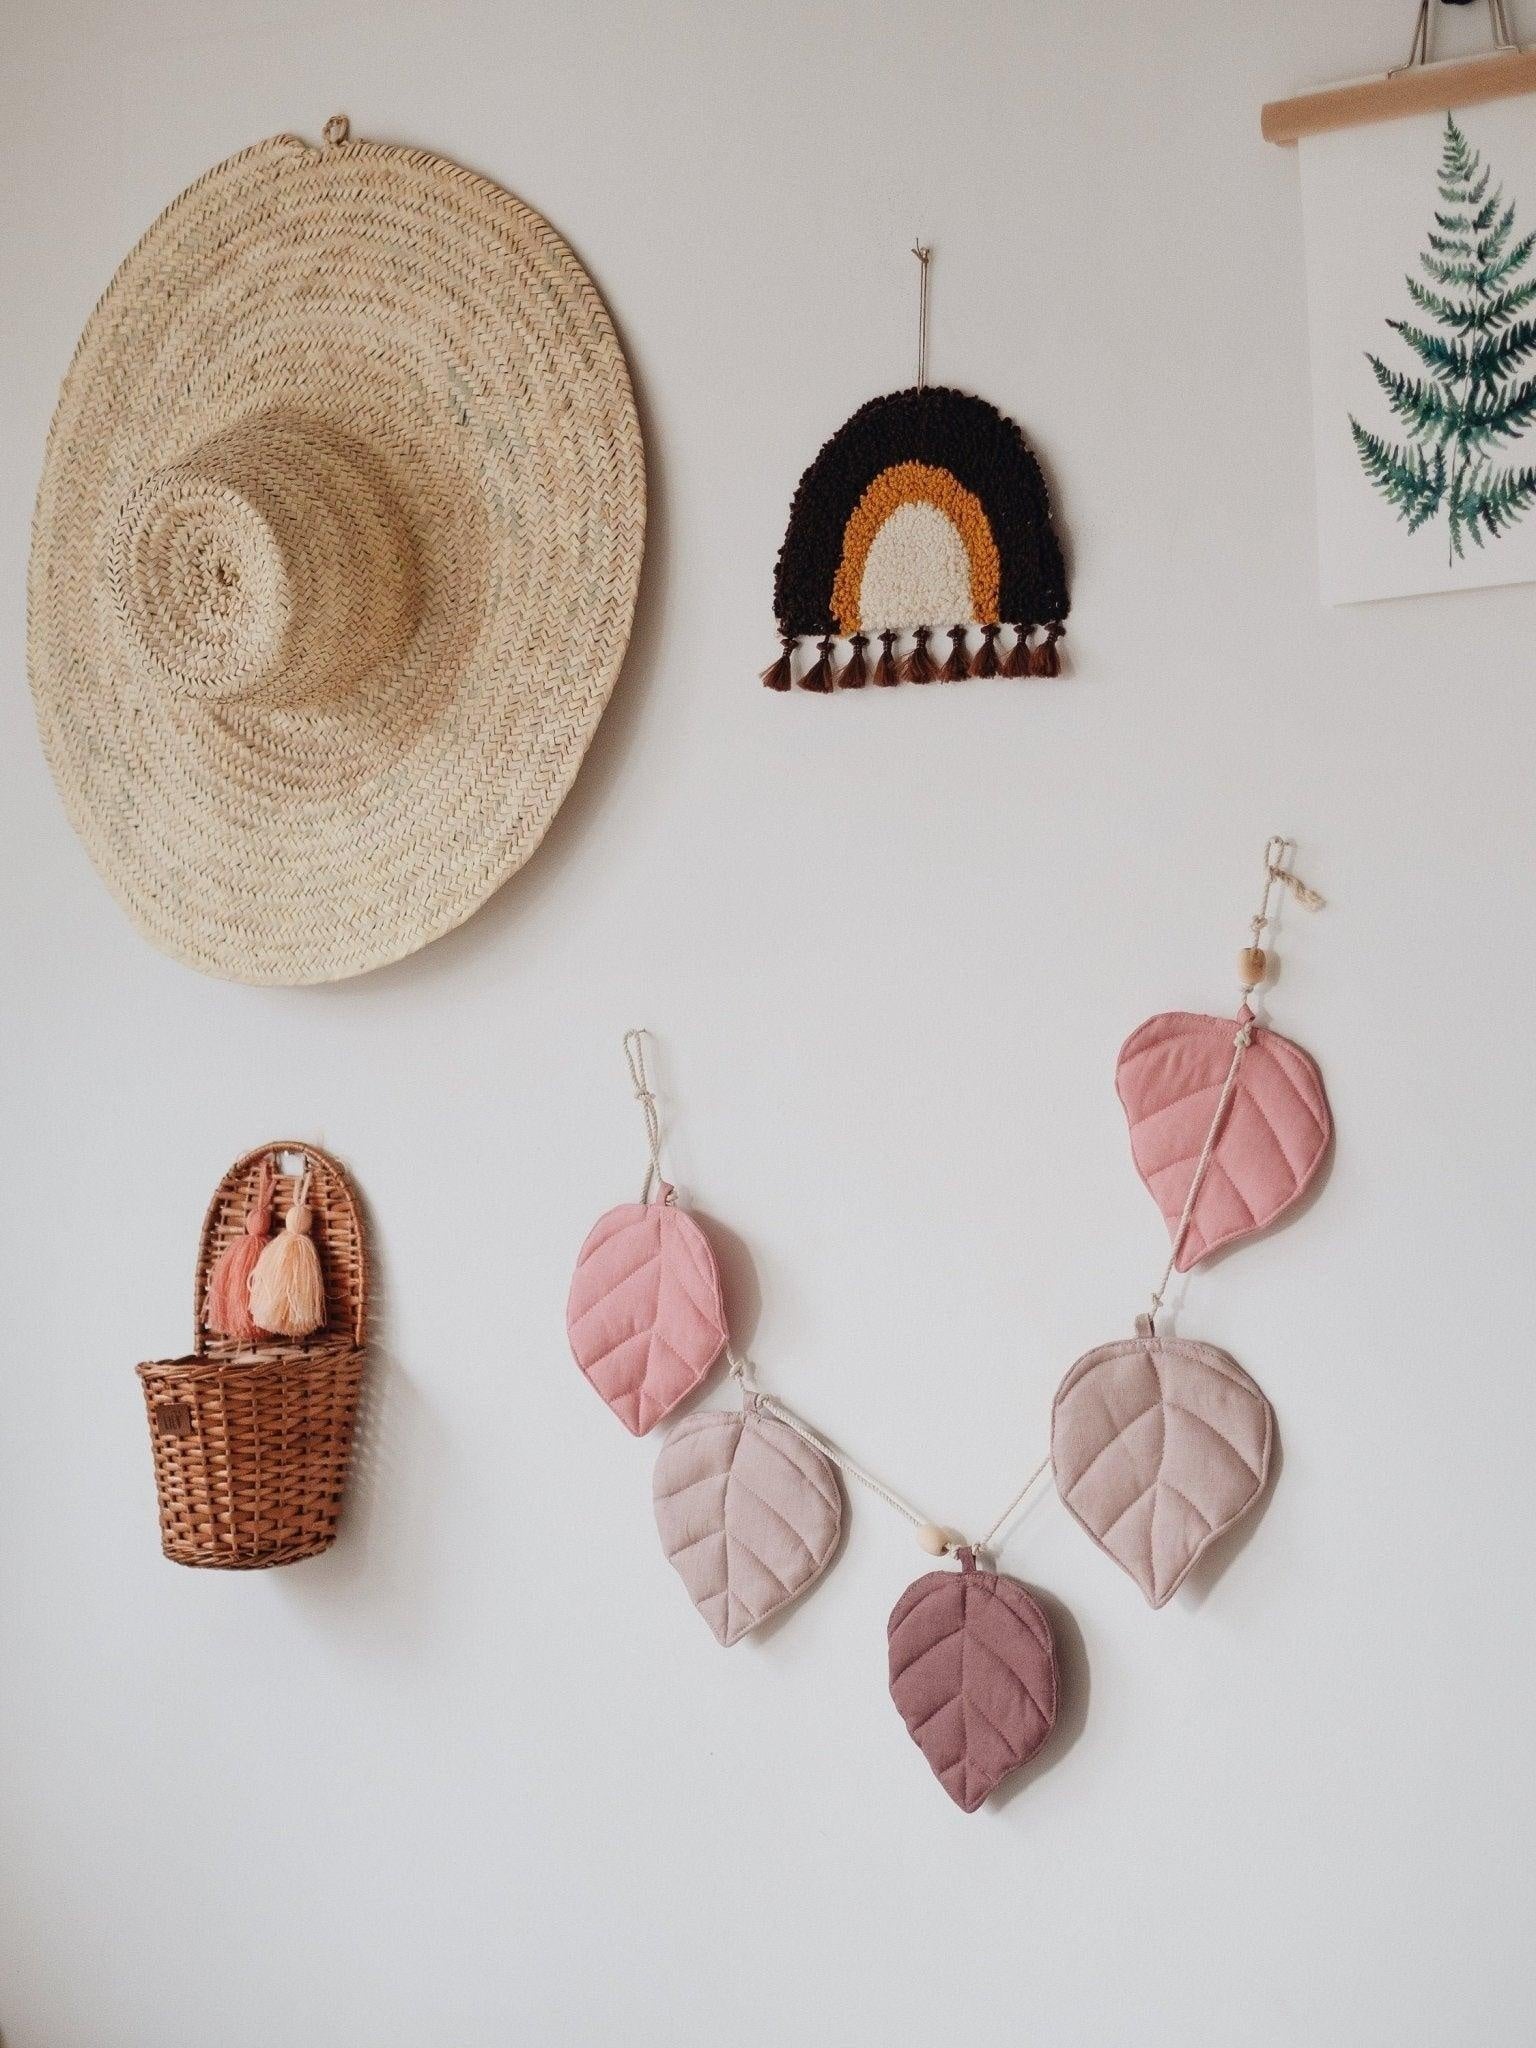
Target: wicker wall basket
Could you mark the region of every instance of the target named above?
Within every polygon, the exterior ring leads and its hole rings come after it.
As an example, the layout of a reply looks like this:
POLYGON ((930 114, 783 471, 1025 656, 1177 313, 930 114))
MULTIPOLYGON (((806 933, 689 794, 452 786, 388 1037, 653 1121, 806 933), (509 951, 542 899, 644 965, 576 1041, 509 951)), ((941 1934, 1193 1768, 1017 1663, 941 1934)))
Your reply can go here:
POLYGON ((365 1246, 356 1197, 339 1163, 310 1144, 286 1141, 249 1152, 224 1174, 205 1216, 197 1264, 193 1355, 138 1365, 149 1419, 164 1554, 177 1564, 220 1569, 256 1569, 286 1564, 324 1551, 335 1539, 365 1359, 367 1270, 365 1246), (312 1229, 325 1283, 326 1322, 309 1337, 242 1344, 204 1329, 203 1308, 209 1274, 221 1252, 241 1232, 264 1162, 275 1164, 275 1216, 284 1216, 307 1166, 312 1229), (302 1160, 298 1172, 281 1170, 302 1160))

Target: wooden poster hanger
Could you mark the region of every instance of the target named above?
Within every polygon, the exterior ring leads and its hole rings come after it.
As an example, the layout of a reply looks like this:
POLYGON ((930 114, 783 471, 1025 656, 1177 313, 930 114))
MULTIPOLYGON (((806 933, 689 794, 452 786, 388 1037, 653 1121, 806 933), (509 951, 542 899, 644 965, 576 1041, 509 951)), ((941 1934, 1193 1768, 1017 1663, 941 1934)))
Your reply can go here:
MULTIPOLYGON (((1265 104, 1261 117, 1261 132, 1267 141, 1291 145, 1304 135, 1432 111, 1441 111, 1536 91, 1536 51, 1523 50, 1512 34, 1504 0, 1488 0, 1494 47, 1473 58, 1437 63, 1431 61, 1433 0, 1419 0, 1413 44, 1406 65, 1386 74, 1265 104)), ((1445 4, 1467 4, 1467 0, 1445 0, 1445 4)))

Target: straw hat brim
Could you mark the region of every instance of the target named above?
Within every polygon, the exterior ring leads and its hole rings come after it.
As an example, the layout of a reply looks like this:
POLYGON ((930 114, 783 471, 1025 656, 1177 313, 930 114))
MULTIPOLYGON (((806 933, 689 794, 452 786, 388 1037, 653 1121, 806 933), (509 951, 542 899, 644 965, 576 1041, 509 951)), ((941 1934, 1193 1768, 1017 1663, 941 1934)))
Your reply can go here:
POLYGON ((340 978, 398 959, 464 921, 534 851, 571 784, 615 682, 633 618, 646 517, 643 447, 625 359, 604 305, 574 254, 538 214, 483 178, 425 152, 343 140, 321 148, 281 136, 218 164, 168 208, 122 265, 85 328, 54 417, 38 499, 29 579, 28 658, 41 735, 68 814, 113 893, 156 945, 195 968, 247 982, 292 984, 340 978))

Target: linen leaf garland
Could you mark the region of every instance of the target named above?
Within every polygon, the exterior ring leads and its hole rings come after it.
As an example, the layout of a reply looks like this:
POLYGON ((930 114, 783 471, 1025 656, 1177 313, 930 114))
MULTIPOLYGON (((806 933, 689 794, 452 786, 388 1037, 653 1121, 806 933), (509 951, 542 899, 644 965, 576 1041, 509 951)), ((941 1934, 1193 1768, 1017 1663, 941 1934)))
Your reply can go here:
MULTIPOLYGON (((1235 1019, 1173 1011, 1149 1018, 1123 1045, 1115 1074, 1138 1171, 1162 1210, 1172 1239, 1166 1266, 1133 1338, 1104 1344, 1076 1360, 1052 1401, 1050 1450, 979 1539, 935 1522, 758 1385, 752 1359, 730 1353, 715 1262, 706 1239, 660 1181, 661 1119, 645 1070, 644 1031, 625 1034, 631 1081, 645 1118, 650 1158, 640 1202, 608 1211, 583 1245, 567 1310, 572 1349, 583 1372, 633 1433, 641 1434, 701 1382, 723 1349, 743 1395, 741 1413, 699 1413, 674 1428, 654 1466, 654 1512, 663 1549, 716 1640, 729 1647, 817 1582, 835 1553, 845 1513, 839 1471, 907 1520, 928 1555, 958 1557, 960 1572, 932 1571, 909 1586, 887 1626, 890 1694, 914 1742, 953 1801, 970 1813, 1047 1742, 1057 1714, 1058 1670, 1049 1619, 1023 1584, 976 1564, 990 1556, 1047 1469, 1068 1512, 1131 1577, 1154 1609, 1166 1604, 1205 1551, 1261 1500, 1270 1469, 1275 1418, 1264 1393, 1229 1355, 1211 1345, 1156 1335, 1170 1277, 1286 1215, 1312 1184, 1332 1139, 1332 1118, 1318 1068, 1300 1047, 1257 1023, 1248 999, 1272 969, 1262 940, 1277 888, 1312 910, 1323 900, 1294 873, 1292 842, 1272 835, 1264 851, 1264 890, 1237 963, 1243 997, 1235 1019)), ((894 629, 886 624, 873 677, 865 674, 868 633, 855 633, 858 685, 892 682, 894 629)), ((959 676, 963 633, 956 625, 946 673, 959 676)))
MULTIPOLYGON (((1305 1193, 1327 1153, 1333 1126, 1320 1072, 1306 1051, 1270 1029, 1256 1026, 1246 1002, 1237 1014, 1236 1027, 1253 1027, 1174 1263, 1180 1272, 1188 1271, 1215 1250, 1260 1232, 1282 1217, 1305 1193)), ((1175 1012, 1152 1016, 1125 1041, 1117 1060, 1116 1087, 1126 1114, 1136 1169, 1163 1213, 1172 1238, 1176 1234, 1233 1055, 1234 1022, 1221 1017, 1175 1012)))
POLYGON ((1202 1553, 1258 1501, 1267 1477, 1273 1433, 1273 1412, 1259 1387, 1227 1354, 1208 1344, 1147 1336, 1103 1345, 1078 1360, 1062 1382, 1053 1402, 1051 1448, 1054 1477, 1062 1502, 1099 1545, 1126 1570, 1155 1609, 1165 1605, 1202 1553))
POLYGON ((686 1418, 672 1431, 657 1460, 653 1478, 654 1510, 663 1549, 704 1620, 722 1646, 730 1646, 812 1586, 833 1559, 842 1527, 843 1503, 836 1472, 827 1459, 786 1425, 748 1410, 743 1413, 711 1412, 686 1418))
POLYGON ((976 1568, 972 1551, 960 1551, 961 1572, 932 1572, 914 1582, 895 1605, 887 1625, 890 1693, 911 1735, 949 1796, 966 1812, 974 1812, 1003 1779, 1030 1759, 1048 1739, 1056 1717, 1058 1681, 1053 1637, 1045 1613, 1018 1580, 976 1568))

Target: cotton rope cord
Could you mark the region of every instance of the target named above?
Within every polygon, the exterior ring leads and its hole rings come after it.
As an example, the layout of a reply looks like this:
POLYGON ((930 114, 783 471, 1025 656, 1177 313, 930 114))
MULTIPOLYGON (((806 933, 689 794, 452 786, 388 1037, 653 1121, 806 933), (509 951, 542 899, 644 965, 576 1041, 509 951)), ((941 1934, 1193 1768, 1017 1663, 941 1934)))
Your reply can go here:
POLYGON ((644 1044, 648 1034, 642 1027, 625 1032, 623 1046, 636 1100, 640 1103, 645 1122, 650 1156, 641 1195, 642 1205, 649 1202, 653 1185, 661 1183, 660 1149, 661 1131, 658 1107, 646 1070, 644 1044))
POLYGON ((1287 864, 1287 857, 1294 857, 1295 842, 1274 834, 1267 843, 1264 856, 1265 883, 1258 912, 1250 921, 1254 946, 1259 944, 1261 934, 1270 921, 1270 905, 1273 892, 1277 885, 1286 888, 1303 907, 1315 911, 1325 907, 1325 899, 1301 880, 1287 864))
POLYGON ((946 1537, 945 1552, 954 1552, 964 1548, 986 1552, 1023 1503, 1032 1488, 1051 1464, 1049 1452, 1040 1460, 1006 1508, 981 1538, 971 1543, 919 1511, 894 1490, 838 1448, 791 1409, 757 1387, 753 1362, 728 1347, 726 1355, 731 1375, 741 1383, 744 1397, 755 1410, 773 1417, 814 1448, 847 1475, 869 1490, 916 1527, 942 1530, 946 1537))
MULTIPOLYGON (((919 1527, 934 1526, 893 1491, 833 1447, 792 1412, 756 1389, 750 1361, 738 1360, 728 1348, 727 1357, 733 1375, 742 1381, 744 1389, 759 1408, 772 1414, 919 1527)), ((1236 1033, 1233 1056, 1205 1140, 1161 1280, 1152 1297, 1149 1330, 1159 1311, 1192 1215, 1236 1081, 1243 1053, 1251 1042, 1252 1024, 1243 1024, 1236 1033)), ((988 1552, 1052 1462, 1049 1451, 1038 1462, 1007 1507, 981 1538, 966 1546, 952 1542, 946 1544, 946 1551, 966 1547, 988 1552)))
MULTIPOLYGON (((1254 1026, 1251 1017, 1240 1025, 1234 1037, 1234 1052, 1192 1179, 1161 1279, 1151 1297, 1149 1323, 1155 1324, 1202 1189, 1225 1115, 1236 1085, 1243 1054, 1251 1043, 1254 1026)), ((1324 898, 1302 881, 1286 863, 1295 853, 1294 841, 1273 834, 1266 844, 1264 856, 1264 885, 1260 905, 1250 924, 1255 948, 1270 920, 1270 902, 1277 886, 1288 890, 1302 906, 1314 911, 1324 907, 1324 898)), ((1246 1005, 1249 990, 1243 990, 1243 1000, 1246 1005)))
POLYGON ((1008 1506, 973 1548, 990 1552, 996 1540, 1020 1508, 1037 1481, 1051 1466, 1051 1455, 1048 1451, 1039 1461, 1008 1506))
MULTIPOLYGON (((774 1416, 918 1527, 940 1527, 911 1507, 897 1493, 831 1445, 797 1415, 757 1388, 750 1360, 738 1359, 728 1346, 726 1355, 732 1375, 741 1381, 746 1394, 757 1408, 774 1416)), ((1252 1024, 1244 1024, 1236 1032, 1233 1055, 1205 1140, 1161 1280, 1151 1298, 1151 1311, 1147 1319, 1149 1335, 1160 1308, 1214 1151, 1216 1140, 1237 1080, 1243 1053, 1251 1042, 1252 1024)), ((1052 1462, 1048 1451, 1033 1469, 1008 1506, 981 1538, 967 1546, 950 1540, 945 1545, 946 1552, 965 1547, 990 1552, 997 1537, 1022 1506, 1030 1491, 1052 1462)))
POLYGON ((726 1355, 730 1373, 742 1386, 744 1399, 757 1411, 769 1414, 825 1456, 840 1469, 871 1491, 898 1513, 919 1527, 927 1525, 929 1519, 916 1510, 892 1489, 835 1447, 790 1409, 761 1390, 756 1383, 755 1368, 750 1358, 738 1355, 728 1345, 726 1355))
MULTIPOLYGON (((944 1538, 942 1553, 993 1552, 1002 1534, 1053 1461, 1049 1450, 1037 1463, 1001 1515, 978 1540, 970 1541, 921 1513, 893 1489, 837 1447, 788 1406, 759 1389, 753 1360, 726 1344, 725 1355, 731 1377, 740 1382, 744 1401, 755 1411, 773 1417, 920 1530, 932 1530, 944 1538)), ((1250 1016, 1236 1028, 1233 1053, 1173 1238, 1169 1258, 1151 1301, 1150 1314, 1138 1319, 1138 1332, 1151 1337, 1236 1085, 1243 1055, 1251 1043, 1255 1024, 1250 1016)), ((1265 881, 1259 911, 1251 921, 1255 943, 1268 922, 1272 892, 1285 887, 1303 906, 1313 911, 1324 907, 1324 898, 1300 879, 1285 862, 1294 852, 1293 841, 1273 835, 1266 845, 1264 860, 1265 881)), ((659 1177, 659 1121, 644 1066, 643 1029, 627 1031, 623 1044, 637 1098, 645 1111, 653 1161, 646 1180, 647 1198, 653 1176, 659 1177)))
POLYGON ((1164 1293, 1172 1276, 1197 1200, 1205 1179, 1221 1124, 1235 1087, 1243 1054, 1251 1042, 1252 1026, 1244 1023, 1238 1030, 1234 1040, 1234 1051, 1190 1186, 1178 1225, 1173 1236, 1169 1257, 1160 1280, 1151 1297, 1150 1318, 1153 1322, 1163 1303, 1164 1293))

